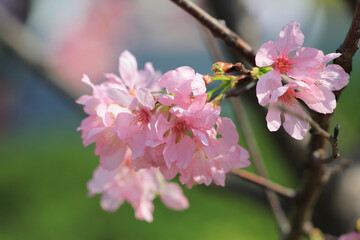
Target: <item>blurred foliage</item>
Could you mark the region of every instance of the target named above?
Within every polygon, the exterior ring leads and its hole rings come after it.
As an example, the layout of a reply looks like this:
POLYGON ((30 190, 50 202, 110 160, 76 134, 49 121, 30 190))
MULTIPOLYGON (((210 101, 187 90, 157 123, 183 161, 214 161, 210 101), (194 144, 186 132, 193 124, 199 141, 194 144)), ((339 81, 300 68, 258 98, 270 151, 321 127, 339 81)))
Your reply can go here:
POLYGON ((277 228, 269 208, 261 203, 241 193, 236 193, 220 187, 212 187, 198 186, 190 190, 184 189, 190 203, 190 208, 183 212, 175 212, 163 206, 158 198, 155 202, 154 222, 150 224, 135 219, 133 209, 129 204, 124 204, 116 213, 108 213, 102 210, 99 205, 99 196, 88 199, 85 185, 98 161, 93 152, 93 147, 85 148, 81 145, 80 134, 75 132, 74 126, 59 126, 56 131, 52 128, 46 129, 35 129, 7 139, 0 147, 1 157, 0 182, 0 239, 144 239, 277 239, 277 228))

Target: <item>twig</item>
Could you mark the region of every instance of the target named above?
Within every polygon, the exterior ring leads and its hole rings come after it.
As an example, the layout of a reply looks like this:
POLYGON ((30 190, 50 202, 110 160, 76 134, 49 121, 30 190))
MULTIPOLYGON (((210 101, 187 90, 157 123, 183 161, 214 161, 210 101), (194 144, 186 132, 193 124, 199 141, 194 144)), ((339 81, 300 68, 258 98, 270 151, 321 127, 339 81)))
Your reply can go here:
POLYGON ((349 29, 346 37, 344 41, 336 51, 342 54, 339 58, 336 58, 333 62, 339 65, 349 74, 352 70, 352 59, 358 49, 359 45, 360 35, 360 0, 358 0, 357 5, 353 19, 352 23, 349 29))
POLYGON ((327 172, 329 175, 330 178, 333 175, 337 174, 341 172, 350 165, 350 161, 344 158, 345 159, 341 159, 341 161, 339 163, 329 167, 327 172))
MULTIPOLYGON (((245 92, 250 90, 257 85, 255 81, 251 81, 244 86, 241 86, 243 87, 238 86, 234 88, 229 89, 229 91, 228 91, 224 94, 224 98, 235 97, 240 95, 245 92)), ((249 80, 246 79, 247 83, 249 80)))
POLYGON ((317 163, 330 163, 334 161, 340 157, 339 151, 338 148, 338 142, 337 138, 339 133, 340 126, 341 125, 337 124, 334 129, 334 135, 329 137, 328 140, 332 147, 332 155, 327 158, 317 158, 315 159, 317 163))
POLYGON ((248 44, 234 32, 221 23, 198 6, 189 0, 170 0, 172 1, 195 18, 202 24, 211 31, 214 36, 221 39, 228 45, 233 48, 243 56, 246 61, 251 64, 255 66, 255 54, 253 50, 249 44, 248 44))
POLYGON ((249 182, 259 185, 259 186, 277 193, 278 194, 291 199, 295 197, 295 192, 293 189, 285 187, 270 180, 245 170, 239 169, 233 169, 231 172, 235 175, 249 182))

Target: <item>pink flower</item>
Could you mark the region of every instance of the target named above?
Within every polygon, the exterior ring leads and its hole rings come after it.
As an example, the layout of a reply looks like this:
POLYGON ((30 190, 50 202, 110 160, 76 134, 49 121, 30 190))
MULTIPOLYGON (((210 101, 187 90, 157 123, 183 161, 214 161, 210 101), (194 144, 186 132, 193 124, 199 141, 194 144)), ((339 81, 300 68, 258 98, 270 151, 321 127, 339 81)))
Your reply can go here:
POLYGON ((129 51, 125 51, 120 55, 119 62, 119 70, 121 78, 113 74, 106 74, 108 81, 98 85, 93 85, 88 77, 84 74, 83 81, 93 88, 93 95, 85 95, 79 98, 77 102, 84 105, 85 112, 91 116, 84 120, 78 130, 83 130, 82 138, 83 136, 85 146, 93 142, 97 143, 95 153, 100 156, 100 162, 103 168, 110 170, 116 168, 123 160, 126 149, 129 144, 133 147, 134 152, 141 156, 144 147, 143 140, 143 134, 137 134, 139 129, 144 129, 149 122, 148 115, 150 111, 155 105, 155 101, 149 88, 156 90, 159 89, 156 83, 160 73, 155 72, 150 62, 146 64, 144 70, 138 71, 135 57, 129 51), (123 127, 124 122, 127 124, 120 138, 118 129, 123 127), (134 144, 132 143, 140 140, 140 144, 134 144), (132 135, 131 139, 123 136, 132 135), (133 115, 133 119, 128 118, 133 115), (127 116, 127 119, 122 116, 127 116), (118 117, 119 114, 122 118, 118 117))
POLYGON ((264 86, 274 86, 275 89, 281 85, 281 74, 286 74, 288 77, 295 78, 300 74, 303 76, 304 72, 311 71, 311 69, 321 65, 324 56, 322 52, 316 49, 301 47, 304 41, 304 36, 301 31, 299 23, 291 22, 282 29, 276 42, 270 41, 262 45, 256 55, 256 65, 259 67, 264 67, 271 66, 273 70, 260 77, 257 86, 257 94, 260 102, 269 97, 272 89, 264 86))
POLYGON ((160 169, 166 179, 170 179, 180 172, 180 182, 190 188, 196 183, 209 185, 213 180, 215 184, 225 186, 225 174, 233 168, 240 168, 247 167, 250 163, 248 160, 249 156, 248 152, 238 145, 239 136, 236 131, 236 128, 231 119, 219 117, 220 107, 215 108, 210 104, 206 104, 200 112, 190 113, 178 107, 171 108, 168 115, 160 115, 156 124, 158 134, 163 137, 163 143, 158 146, 163 150, 163 159, 155 163, 160 169), (217 130, 213 127, 217 124, 217 130), (220 138, 216 137, 220 134, 220 138))
POLYGON ((113 169, 120 165, 124 159, 127 147, 126 143, 117 139, 113 133, 111 128, 105 126, 101 120, 95 115, 91 115, 83 120, 78 130, 82 132, 83 143, 85 147, 92 143, 96 143, 95 154, 100 157, 100 163, 104 169, 113 169))
MULTIPOLYGON (((122 89, 109 87, 106 90, 107 95, 111 100, 124 107, 131 108, 137 108, 139 101, 142 105, 143 103, 154 104, 150 91, 157 91, 160 89, 157 85, 157 82, 160 76, 160 73, 155 71, 151 63, 149 62, 145 64, 145 70, 138 70, 137 62, 135 58, 131 53, 126 50, 120 55, 119 60, 119 69, 120 77, 116 76, 117 75, 111 73, 106 75, 109 81, 118 83, 122 85, 122 89)), ((147 107, 153 107, 152 105, 147 107)))
POLYGON ((180 182, 191 188, 195 182, 208 185, 212 182, 224 186, 225 182, 225 174, 233 168, 245 167, 249 165, 249 153, 237 144, 239 139, 235 126, 229 118, 220 118, 220 108, 211 103, 207 103, 207 96, 205 84, 202 76, 189 67, 183 67, 167 72, 159 81, 159 86, 166 88, 167 94, 162 91, 153 91, 160 89, 155 83, 158 76, 149 63, 142 72, 138 70, 136 59, 128 51, 121 53, 119 66, 120 78, 114 74, 106 74, 107 81, 100 85, 93 85, 85 75, 83 80, 93 88, 93 94, 89 96, 83 96, 77 101, 83 105, 88 116, 82 123, 80 127, 85 146, 95 141, 96 145, 95 154, 99 155, 101 165, 95 170, 93 179, 88 184, 91 195, 98 193, 102 194, 101 206, 106 210, 114 211, 126 200, 134 207, 136 218, 152 221, 153 201, 157 193, 165 205, 176 210, 181 210, 188 207, 188 202, 178 185, 165 182, 180 174, 180 182))
POLYGON ((342 235, 337 239, 339 240, 360 240, 360 233, 356 232, 353 232, 349 233, 342 235))
MULTIPOLYGON (((280 103, 285 104, 289 108, 294 111, 304 115, 306 114, 302 109, 298 102, 297 98, 300 98, 305 101, 304 99, 313 98, 313 96, 309 90, 310 88, 304 83, 299 82, 302 85, 298 85, 299 83, 292 82, 274 90, 270 98, 267 102, 263 102, 264 106, 270 103, 270 104, 266 118, 268 129, 271 131, 276 131, 280 128, 281 124, 281 111, 275 107, 272 106, 272 104, 280 103)), ((283 126, 286 132, 294 138, 300 140, 305 136, 309 126, 308 122, 300 119, 286 112, 284 114, 284 121, 283 126)))
POLYGON ((315 111, 326 114, 327 113, 332 113, 336 106, 336 101, 334 93, 331 91, 336 91, 342 89, 348 84, 349 80, 349 75, 345 72, 343 68, 336 64, 331 64, 326 66, 327 63, 335 58, 339 57, 342 54, 336 53, 332 53, 325 56, 324 57, 321 65, 314 69, 310 74, 308 73, 304 74, 304 76, 299 76, 298 79, 303 81, 309 85, 311 85, 314 91, 316 91, 323 96, 323 105, 327 110, 319 108, 316 103, 312 102, 305 102, 309 107, 315 111))
POLYGON ((235 168, 243 168, 248 166, 251 164, 248 160, 249 154, 245 149, 238 145, 239 137, 236 132, 236 128, 231 119, 227 118, 217 118, 217 130, 213 129, 207 131, 209 140, 209 144, 199 143, 188 168, 184 169, 180 169, 180 182, 187 185, 190 189, 195 182, 202 184, 209 185, 213 180, 216 185, 225 186, 225 174, 235 168), (218 133, 221 137, 217 138, 218 133))
POLYGON ((163 154, 166 165, 167 165, 169 169, 172 164, 176 164, 177 167, 181 169, 186 169, 191 161, 197 145, 200 143, 208 145, 207 130, 211 130, 214 126, 220 114, 220 107, 214 109, 209 103, 202 107, 202 110, 196 113, 190 113, 178 107, 171 108, 169 114, 170 114, 168 119, 164 115, 160 115, 157 124, 160 137, 162 132, 164 137, 163 141, 166 143, 163 154))
POLYGON ((106 92, 108 88, 117 89, 123 89, 123 85, 119 82, 107 81, 99 85, 94 85, 86 75, 83 75, 82 81, 87 84, 92 88, 93 92, 92 96, 86 95, 81 96, 77 101, 78 104, 84 105, 84 110, 87 114, 92 115, 96 115, 101 118, 105 126, 111 126, 114 120, 114 115, 121 111, 125 110, 118 105, 113 103, 113 101, 108 97, 106 92))
POLYGON ((178 68, 174 70, 169 71, 162 76, 159 80, 159 86, 165 88, 168 94, 163 96, 159 97, 158 101, 164 105, 169 106, 177 106, 189 112, 195 112, 201 110, 205 103, 207 99, 206 88, 202 75, 196 73, 192 68, 185 66, 178 68), (172 93, 174 95, 169 95, 172 93))
POLYGON ((155 101, 151 95, 150 90, 146 89, 137 89, 134 94, 138 97, 133 101, 137 104, 133 104, 138 108, 128 108, 131 110, 128 112, 123 112, 118 114, 116 118, 116 123, 114 129, 114 134, 116 134, 117 138, 128 143, 132 150, 133 154, 132 158, 135 159, 143 156, 146 146, 147 140, 154 131, 150 130, 155 127, 154 126, 156 118, 152 110, 155 106, 155 101))
POLYGON ((131 152, 128 150, 126 159, 121 166, 113 170, 108 171, 99 166, 94 172, 93 178, 88 183, 88 187, 90 196, 97 194, 102 194, 101 202, 101 206, 104 210, 112 212, 118 209, 124 201, 128 201, 132 205, 135 210, 135 214, 136 218, 150 222, 152 222, 153 218, 152 214, 154 209, 153 201, 156 195, 159 194, 161 199, 166 206, 175 210, 183 210, 187 208, 189 204, 180 187, 174 183, 169 183, 165 181, 158 169, 154 168, 142 169, 136 172, 128 167, 131 160, 131 152))
MULTIPOLYGON (((278 102, 284 103, 294 111, 302 114, 306 114, 301 108, 297 100, 300 99, 311 109, 317 112, 325 114, 332 113, 336 106, 336 101, 335 96, 332 91, 339 90, 345 86, 348 82, 349 75, 339 66, 335 64, 326 65, 327 63, 340 55, 335 53, 324 56, 323 52, 317 49, 301 47, 304 41, 304 37, 299 28, 299 23, 293 22, 287 25, 281 30, 280 35, 276 42, 270 41, 261 46, 256 56, 256 63, 258 67, 263 68, 267 67, 265 74, 260 76, 256 89, 257 97, 260 105, 264 106, 270 104, 268 113, 266 117, 267 124, 270 131, 277 131, 281 125, 281 112, 272 105, 278 102)), ((284 113, 284 128, 290 135, 296 139, 302 139, 306 134, 309 125, 304 121, 300 120, 288 113, 284 113)))

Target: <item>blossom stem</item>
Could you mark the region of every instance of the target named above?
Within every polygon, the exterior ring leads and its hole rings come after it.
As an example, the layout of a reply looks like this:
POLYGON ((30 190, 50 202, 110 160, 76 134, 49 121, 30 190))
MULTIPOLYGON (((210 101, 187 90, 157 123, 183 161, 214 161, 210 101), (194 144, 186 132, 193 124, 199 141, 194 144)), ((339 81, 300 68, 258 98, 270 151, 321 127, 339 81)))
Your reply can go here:
POLYGON ((230 81, 235 79, 237 78, 231 75, 216 75, 212 77, 212 80, 215 81, 230 81))
POLYGON ((166 94, 167 93, 166 90, 161 90, 163 91, 152 91, 151 94, 166 94))
MULTIPOLYGON (((229 83, 228 81, 226 82, 221 83, 218 87, 217 87, 209 91, 208 92, 208 99, 211 99, 214 93, 222 89, 229 89, 226 87, 231 85, 229 83)), ((224 91, 225 90, 222 90, 220 94, 218 95, 222 95, 224 91)))
POLYGON ((233 169, 231 172, 235 175, 245 180, 253 183, 259 185, 259 186, 272 191, 287 198, 294 198, 296 193, 293 189, 285 187, 272 181, 268 179, 250 172, 245 170, 239 169, 233 169))

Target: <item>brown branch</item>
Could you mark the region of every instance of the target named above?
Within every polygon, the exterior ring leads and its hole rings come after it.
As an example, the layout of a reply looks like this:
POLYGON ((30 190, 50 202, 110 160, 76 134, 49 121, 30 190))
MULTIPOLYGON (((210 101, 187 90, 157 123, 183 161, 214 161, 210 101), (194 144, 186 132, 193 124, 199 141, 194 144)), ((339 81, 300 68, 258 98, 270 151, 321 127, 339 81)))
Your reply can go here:
POLYGON ((358 49, 359 45, 360 35, 360 1, 358 0, 357 6, 355 12, 352 23, 349 29, 346 37, 344 41, 337 50, 337 52, 341 53, 342 55, 338 58, 334 60, 334 63, 340 65, 349 75, 352 70, 352 59, 358 49))
POLYGON ((287 198, 294 198, 295 194, 295 192, 293 189, 285 187, 272 181, 268 179, 242 169, 234 169, 230 172, 242 179, 252 183, 256 184, 265 189, 271 190, 272 191, 287 198))
POLYGON ((239 96, 243 93, 250 90, 254 87, 256 86, 256 81, 253 80, 253 78, 248 78, 244 79, 244 82, 247 82, 247 84, 243 86, 238 86, 238 85, 234 88, 229 89, 223 96, 225 97, 223 98, 235 97, 239 96))
POLYGON ((350 162, 349 160, 344 158, 345 159, 341 159, 341 161, 339 163, 332 166, 329 166, 327 172, 328 178, 329 178, 333 175, 337 174, 341 172, 346 168, 350 166, 350 162))
MULTIPOLYGON (((291 222, 291 231, 286 239, 291 240, 298 240, 306 231, 306 224, 311 222, 315 204, 323 187, 328 181, 329 177, 324 177, 329 174, 329 169, 325 163, 319 163, 313 160, 313 153, 318 153, 323 159, 326 151, 326 141, 329 139, 324 136, 317 134, 313 134, 310 140, 309 149, 309 159, 306 166, 306 170, 304 174, 302 186, 294 203, 291 222)), ((360 36, 360 0, 358 2, 352 22, 346 37, 344 41, 338 49, 338 52, 343 54, 333 62, 339 64, 349 75, 352 69, 352 59, 358 48, 360 36)), ((312 115, 320 127, 326 131, 329 127, 329 121, 332 114, 325 115, 312 112, 312 115)), ((341 95, 341 90, 334 92, 337 98, 341 95)))
POLYGON ((243 56, 246 61, 255 67, 255 54, 253 50, 249 44, 248 44, 234 32, 228 28, 223 24, 219 21, 210 15, 198 6, 189 0, 170 0, 176 4, 191 15, 207 28, 209 29, 214 36, 221 39, 228 45, 233 48, 242 56, 243 56))

